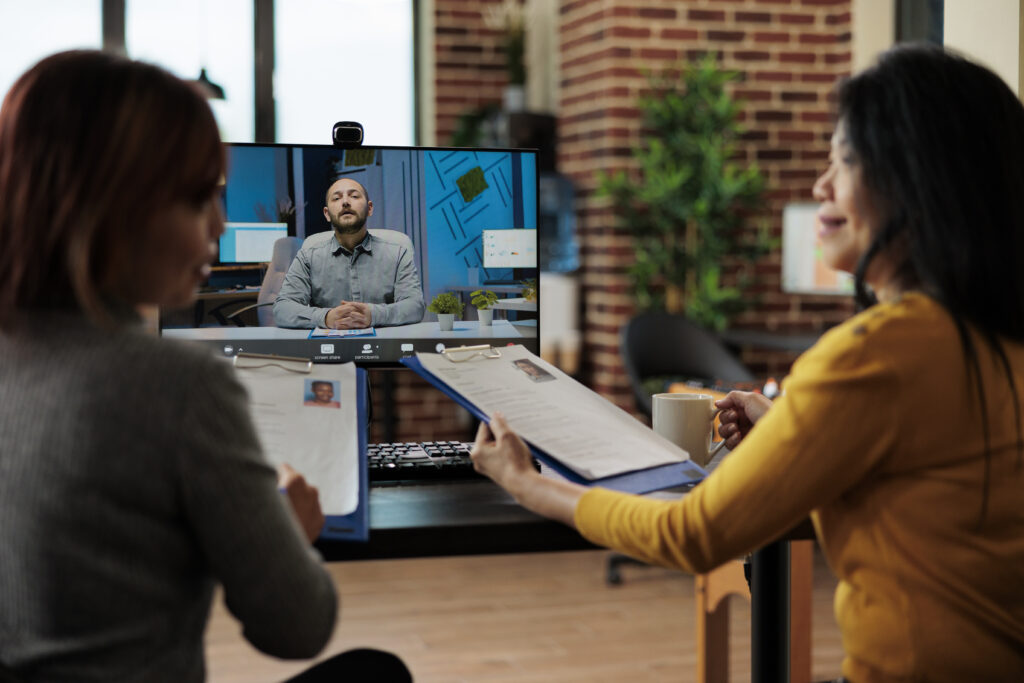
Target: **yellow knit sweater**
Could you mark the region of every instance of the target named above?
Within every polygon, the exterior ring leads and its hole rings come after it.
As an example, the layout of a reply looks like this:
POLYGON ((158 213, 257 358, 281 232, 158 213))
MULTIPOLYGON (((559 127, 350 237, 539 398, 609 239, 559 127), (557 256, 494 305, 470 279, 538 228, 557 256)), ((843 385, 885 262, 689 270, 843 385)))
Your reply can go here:
MULTIPOLYGON (((985 344, 975 337, 984 389, 990 453, 986 466, 984 426, 975 385, 968 373, 959 337, 950 316, 934 300, 917 293, 871 308, 831 331, 795 363, 773 408, 709 478, 681 501, 667 502, 596 489, 587 492, 576 507, 575 520, 582 534, 592 541, 658 564, 702 572, 765 544, 810 514, 827 560, 839 579, 834 606, 846 653, 842 673, 852 681, 1024 681, 1024 462, 1017 446, 1021 409, 1015 410, 1005 370, 985 344)), ((1024 345, 1004 344, 1022 404, 1024 400, 1024 345)))

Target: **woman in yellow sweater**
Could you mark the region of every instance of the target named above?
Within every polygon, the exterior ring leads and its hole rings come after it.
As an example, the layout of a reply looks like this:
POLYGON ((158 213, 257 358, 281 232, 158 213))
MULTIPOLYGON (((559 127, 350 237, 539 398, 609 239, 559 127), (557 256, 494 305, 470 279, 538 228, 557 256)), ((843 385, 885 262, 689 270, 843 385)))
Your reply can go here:
POLYGON ((762 546, 810 514, 825 555, 839 579, 834 608, 844 641, 843 675, 850 681, 1024 681, 1024 448, 1020 394, 1024 372, 1024 108, 1004 82, 987 70, 935 47, 893 48, 873 67, 842 84, 829 167, 814 185, 820 241, 829 266, 854 273, 864 311, 832 330, 794 364, 780 396, 770 407, 762 396, 734 392, 724 399, 721 433, 735 449, 706 481, 679 502, 665 502, 542 478, 531 466, 528 450, 500 416, 481 429, 472 455, 477 466, 532 510, 575 527, 589 540, 655 563, 701 573, 762 546))

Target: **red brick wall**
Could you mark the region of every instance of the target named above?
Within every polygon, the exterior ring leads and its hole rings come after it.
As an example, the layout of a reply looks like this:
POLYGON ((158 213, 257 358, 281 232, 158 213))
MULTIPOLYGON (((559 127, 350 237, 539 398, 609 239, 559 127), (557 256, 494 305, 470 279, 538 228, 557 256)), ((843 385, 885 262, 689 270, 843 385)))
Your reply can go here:
MULTIPOLYGON (((434 0, 435 42, 436 141, 438 145, 450 144, 459 116, 487 105, 500 103, 507 80, 500 32, 485 25, 486 8, 500 6, 502 0, 434 0)), ((394 438, 399 441, 440 440, 468 440, 473 438, 473 422, 469 415, 441 393, 408 371, 391 372, 394 398, 394 438)), ((369 439, 373 442, 385 441, 384 371, 370 373, 375 415, 369 439)))
POLYGON ((504 0, 434 0, 435 37, 436 139, 439 145, 449 144, 460 115, 488 104, 500 103, 507 80, 500 32, 488 26, 485 19, 488 8, 499 8, 504 0))
POLYGON ((370 372, 371 397, 373 406, 373 418, 368 438, 371 443, 396 441, 451 440, 464 441, 473 439, 475 431, 475 422, 468 412, 456 405, 453 401, 410 371, 404 370, 375 370, 370 372), (386 399, 388 390, 391 392, 391 421, 390 428, 386 399), (387 432, 388 428, 393 430, 392 435, 387 432), (391 387, 385 386, 390 381, 391 387))
MULTIPOLYGON (((831 121, 829 94, 838 76, 848 73, 850 66, 850 0, 568 0, 561 5, 561 95, 559 109, 559 169, 573 179, 579 189, 578 230, 582 245, 585 376, 591 387, 626 407, 633 405, 619 357, 618 332, 633 311, 625 269, 632 257, 631 236, 618 226, 605 200, 594 197, 595 171, 632 168, 631 148, 639 143, 640 122, 635 100, 647 84, 642 69, 656 70, 711 51, 721 54, 721 64, 744 75, 733 91, 746 102, 742 118, 748 129, 741 155, 758 163, 768 178, 770 204, 767 218, 774 235, 781 236, 781 209, 789 201, 809 201, 811 184, 826 163, 831 121)), ((773 253, 757 265, 759 306, 735 320, 736 327, 798 332, 817 331, 850 315, 850 303, 825 297, 788 296, 780 292, 781 254, 773 253)), ((749 349, 743 359, 762 375, 783 375, 793 354, 749 349)))
MULTIPOLYGON (((710 51, 720 52, 722 65, 744 74, 733 93, 745 101, 743 116, 748 130, 741 153, 766 173, 770 190, 767 219, 774 235, 781 236, 781 210, 788 201, 810 201, 810 186, 825 164, 831 130, 830 93, 838 77, 850 69, 850 0, 563 0, 560 12, 559 170, 572 178, 578 189, 578 228, 582 251, 584 381, 626 408, 633 406, 619 357, 618 331, 633 312, 625 270, 633 256, 629 234, 618 227, 606 201, 593 196, 596 171, 632 167, 631 148, 639 142, 639 114, 635 101, 646 84, 641 69, 655 70, 710 51)), ((500 100, 506 82, 500 36, 483 21, 486 7, 500 5, 500 0, 435 0, 436 122, 438 144, 448 144, 460 114, 500 100)), ((787 332, 816 332, 849 316, 850 303, 826 297, 793 296, 780 293, 781 255, 774 252, 757 264, 759 306, 735 320, 736 327, 787 332)), ((405 372, 394 373, 397 439, 470 439, 472 429, 465 413, 434 389, 405 372)), ((758 374, 782 376, 794 357, 791 353, 746 348, 743 358, 758 374)), ((372 373, 377 416, 382 414, 380 373, 372 373)), ((383 440, 382 427, 377 419, 371 440, 383 440)))

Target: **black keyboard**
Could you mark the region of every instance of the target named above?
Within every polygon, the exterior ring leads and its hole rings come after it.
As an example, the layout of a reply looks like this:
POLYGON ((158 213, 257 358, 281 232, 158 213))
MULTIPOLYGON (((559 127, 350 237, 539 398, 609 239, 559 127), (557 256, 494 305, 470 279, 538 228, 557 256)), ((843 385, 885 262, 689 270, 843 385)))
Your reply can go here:
POLYGON ((367 448, 368 477, 371 483, 426 480, 425 481, 477 478, 482 476, 474 470, 469 454, 473 442, 443 441, 387 443, 370 444, 367 448))

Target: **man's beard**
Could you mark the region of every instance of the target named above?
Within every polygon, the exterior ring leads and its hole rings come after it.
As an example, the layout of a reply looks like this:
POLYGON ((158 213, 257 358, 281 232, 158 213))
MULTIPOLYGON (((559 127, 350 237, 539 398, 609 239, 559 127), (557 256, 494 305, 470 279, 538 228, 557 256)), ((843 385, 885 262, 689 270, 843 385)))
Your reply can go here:
POLYGON ((357 214, 353 214, 356 219, 355 221, 344 225, 341 220, 346 213, 336 217, 332 217, 331 224, 335 232, 339 234, 354 234, 359 232, 365 225, 367 217, 361 217, 357 214))

